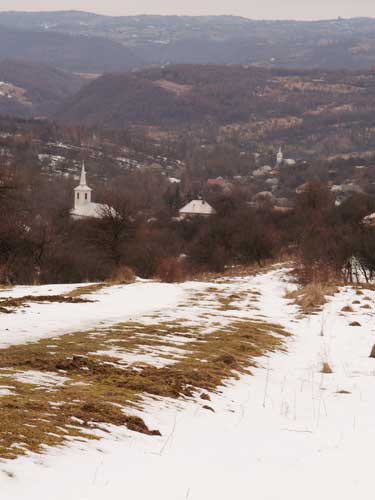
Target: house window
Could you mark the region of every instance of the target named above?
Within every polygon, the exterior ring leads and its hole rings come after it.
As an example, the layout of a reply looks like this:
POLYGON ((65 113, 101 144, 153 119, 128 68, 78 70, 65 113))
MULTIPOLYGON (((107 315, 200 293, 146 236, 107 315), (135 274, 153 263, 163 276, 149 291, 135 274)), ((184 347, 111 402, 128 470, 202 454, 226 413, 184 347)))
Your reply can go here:
POLYGON ((85 200, 89 199, 88 198, 88 194, 86 192, 85 194, 85 200))
POLYGON ((79 198, 79 193, 77 193, 77 201, 79 198))

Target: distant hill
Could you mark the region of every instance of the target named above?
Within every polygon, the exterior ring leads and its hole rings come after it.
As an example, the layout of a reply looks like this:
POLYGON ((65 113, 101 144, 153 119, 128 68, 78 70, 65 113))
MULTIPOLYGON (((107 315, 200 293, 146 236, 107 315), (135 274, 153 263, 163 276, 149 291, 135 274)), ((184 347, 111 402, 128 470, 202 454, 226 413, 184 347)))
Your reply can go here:
POLYGON ((142 127, 149 132, 167 131, 173 135, 185 130, 216 134, 218 140, 229 137, 258 149, 262 143, 291 143, 302 153, 311 152, 326 154, 336 151, 365 150, 375 135, 375 73, 365 72, 280 70, 237 66, 189 65, 171 65, 164 68, 152 68, 130 73, 105 75, 85 87, 76 95, 62 106, 57 114, 57 119, 70 124, 98 125, 110 128, 122 128, 132 126, 142 127))
POLYGON ((254 92, 258 85, 263 85, 271 73, 267 70, 252 68, 248 70, 240 67, 179 65, 165 68, 154 68, 126 74, 107 74, 94 81, 65 103, 57 116, 64 121, 84 123, 90 125, 101 123, 102 125, 113 128, 120 128, 132 125, 169 126, 185 126, 210 120, 220 123, 245 120, 249 115, 249 104, 256 100, 254 92))
MULTIPOLYGON (((14 12, 0 12, 0 25, 2 30, 11 30, 7 36, 12 40, 14 29, 24 32, 21 52, 26 46, 27 57, 75 71, 103 72, 120 71, 140 66, 183 63, 228 64, 247 64, 277 68, 369 69, 375 65, 375 19, 367 18, 341 19, 309 22, 303 21, 257 21, 235 16, 152 16, 148 15, 121 17, 102 16, 85 12, 67 11, 30 13, 14 12), (30 32, 38 35, 31 37, 30 32)), ((14 54, 14 42, 1 44, 2 57, 19 57, 21 53, 14 54)))
POLYGON ((4 60, 0 62, 0 114, 13 115, 27 117, 42 115, 49 115, 55 112, 58 107, 69 97, 78 92, 83 85, 88 81, 83 78, 45 65, 28 63, 12 60, 4 60))
POLYGON ((5 27, 0 25, 0 59, 8 58, 51 65, 71 72, 90 73, 99 73, 114 71, 125 71, 137 65, 140 61, 138 57, 133 54, 131 50, 113 41, 101 37, 72 36, 61 33, 51 32, 24 30, 5 27))

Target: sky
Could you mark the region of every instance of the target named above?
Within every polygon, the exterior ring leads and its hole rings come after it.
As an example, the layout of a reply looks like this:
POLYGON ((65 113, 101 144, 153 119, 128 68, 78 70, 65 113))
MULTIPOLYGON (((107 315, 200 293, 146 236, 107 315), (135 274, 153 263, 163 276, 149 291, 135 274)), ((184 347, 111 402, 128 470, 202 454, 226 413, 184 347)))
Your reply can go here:
POLYGON ((340 17, 351 17, 366 16, 375 17, 375 0, 242 0, 233 0, 229 2, 222 0, 139 0, 135 1, 123 0, 0 0, 0 10, 23 10, 27 11, 50 10, 82 10, 110 15, 161 14, 209 15, 220 14, 240 15, 246 17, 257 19, 330 19, 340 17))

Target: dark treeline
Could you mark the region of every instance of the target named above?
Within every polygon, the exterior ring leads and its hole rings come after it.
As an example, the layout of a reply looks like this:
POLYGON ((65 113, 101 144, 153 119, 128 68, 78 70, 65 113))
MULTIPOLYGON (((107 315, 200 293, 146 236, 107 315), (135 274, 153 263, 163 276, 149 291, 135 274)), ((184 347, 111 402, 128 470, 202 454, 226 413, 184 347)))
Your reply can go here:
POLYGON ((217 214, 207 219, 176 220, 178 209, 188 198, 187 187, 169 183, 160 172, 140 171, 121 174, 95 191, 97 200, 116 210, 103 209, 102 218, 75 221, 70 218, 73 184, 71 180, 46 176, 34 169, 2 169, 0 181, 0 282, 7 284, 96 281, 113 278, 125 267, 130 268, 139 276, 146 278, 159 276, 170 281, 181 279, 185 276, 207 271, 221 272, 231 265, 263 264, 270 259, 293 257, 299 264, 304 280, 329 279, 333 276, 348 279, 353 278, 360 267, 369 280, 375 271, 375 230, 361 224, 364 217, 375 210, 375 200, 364 195, 354 195, 338 208, 330 190, 321 182, 311 182, 297 198, 295 208, 281 213, 265 203, 256 209, 249 204, 246 190, 238 187, 226 193, 212 191, 207 193, 207 200, 216 208, 217 214))

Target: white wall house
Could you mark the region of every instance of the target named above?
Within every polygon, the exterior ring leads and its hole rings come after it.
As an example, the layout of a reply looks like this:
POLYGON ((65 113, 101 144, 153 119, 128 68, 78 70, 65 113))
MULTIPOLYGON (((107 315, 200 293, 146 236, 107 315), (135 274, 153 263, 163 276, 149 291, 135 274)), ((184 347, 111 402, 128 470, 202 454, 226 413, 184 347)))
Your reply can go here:
POLYGON ((180 218, 185 218, 195 216, 202 216, 207 217, 216 214, 215 209, 204 200, 193 200, 179 210, 180 218))
POLYGON ((367 216, 363 219, 363 223, 367 226, 371 227, 375 227, 375 213, 373 213, 367 216))
POLYGON ((91 201, 92 195, 92 190, 87 184, 85 166, 83 163, 80 179, 80 183, 74 190, 74 207, 70 212, 72 219, 97 218, 102 218, 106 210, 108 210, 108 206, 103 204, 95 203, 91 201))

